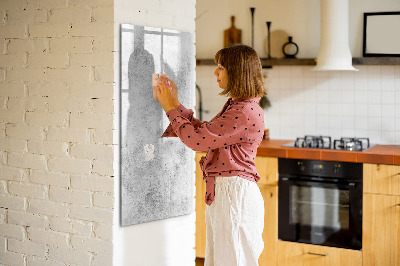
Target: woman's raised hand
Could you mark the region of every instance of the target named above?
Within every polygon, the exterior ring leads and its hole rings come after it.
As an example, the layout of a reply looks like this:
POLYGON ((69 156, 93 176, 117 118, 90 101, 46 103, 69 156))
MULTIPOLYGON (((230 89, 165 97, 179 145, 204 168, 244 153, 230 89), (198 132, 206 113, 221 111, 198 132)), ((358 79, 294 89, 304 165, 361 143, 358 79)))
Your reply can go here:
POLYGON ((176 109, 173 103, 171 93, 170 84, 166 81, 165 77, 160 77, 157 86, 153 86, 153 89, 157 95, 158 100, 161 106, 164 110, 166 113, 171 109, 176 109))
POLYGON ((174 81, 169 78, 168 78, 166 74, 162 74, 160 77, 160 79, 164 82, 168 82, 171 88, 171 99, 175 108, 179 107, 180 103, 178 99, 178 89, 174 81))

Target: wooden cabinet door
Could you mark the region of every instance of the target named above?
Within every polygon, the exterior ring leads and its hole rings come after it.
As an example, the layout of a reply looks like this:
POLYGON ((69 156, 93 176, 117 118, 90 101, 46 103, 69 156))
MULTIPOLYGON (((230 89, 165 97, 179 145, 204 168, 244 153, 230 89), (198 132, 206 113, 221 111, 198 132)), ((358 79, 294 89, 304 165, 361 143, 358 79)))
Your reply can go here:
POLYGON ((255 162, 258 174, 262 177, 260 179, 257 184, 268 185, 277 185, 278 183, 278 158, 259 156, 255 157, 255 162))
POLYGON ((277 246, 277 266, 362 266, 362 252, 355 250, 337 248, 314 245, 291 242, 283 241, 278 241, 277 246))
POLYGON ((400 266, 400 196, 396 196, 372 194, 364 194, 363 199, 363 266, 379 266, 383 265, 394 266, 400 266))
POLYGON ((392 195, 400 195, 400 166, 393 165, 373 164, 363 164, 363 193, 372 193, 392 195))
POLYGON ((264 218, 264 228, 263 233, 264 249, 259 259, 259 266, 269 266, 276 265, 276 254, 277 232, 277 215, 278 193, 278 186, 273 186, 259 185, 260 190, 262 194, 264 201, 264 207, 265 211, 264 218))
POLYGON ((195 181, 196 189, 196 209, 195 207, 196 215, 196 232, 195 236, 196 242, 195 241, 196 257, 205 258, 206 233, 205 218, 205 211, 206 205, 204 201, 206 188, 205 183, 203 180, 203 174, 200 168, 199 163, 201 157, 207 154, 204 152, 197 152, 195 157, 196 165, 196 183, 195 181))

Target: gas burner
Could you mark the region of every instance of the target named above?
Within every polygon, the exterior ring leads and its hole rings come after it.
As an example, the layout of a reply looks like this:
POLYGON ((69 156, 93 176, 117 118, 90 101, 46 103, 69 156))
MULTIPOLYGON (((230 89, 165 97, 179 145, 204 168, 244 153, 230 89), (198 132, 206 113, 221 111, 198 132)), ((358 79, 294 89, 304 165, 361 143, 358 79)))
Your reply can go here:
POLYGON ((375 145, 370 145, 369 138, 355 138, 357 137, 351 138, 343 137, 338 140, 334 140, 333 144, 332 146, 331 137, 327 136, 318 136, 306 135, 305 137, 301 137, 297 138, 295 142, 290 143, 282 145, 286 147, 306 148, 327 149, 331 149, 349 151, 363 151, 370 148, 375 145))
POLYGON ((334 144, 332 148, 341 150, 358 151, 362 151, 369 148, 370 147, 370 143, 368 138, 342 138, 339 140, 334 140, 334 144))
POLYGON ((312 148, 320 148, 327 149, 331 148, 331 137, 325 136, 315 136, 307 135, 303 138, 297 138, 295 143, 294 145, 295 147, 312 148))

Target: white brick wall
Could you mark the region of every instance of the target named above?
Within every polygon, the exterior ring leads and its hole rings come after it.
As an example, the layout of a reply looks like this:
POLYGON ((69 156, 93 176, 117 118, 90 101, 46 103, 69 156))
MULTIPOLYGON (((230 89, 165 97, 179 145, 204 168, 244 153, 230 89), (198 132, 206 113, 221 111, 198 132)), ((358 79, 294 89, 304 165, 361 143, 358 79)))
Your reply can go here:
POLYGON ((0 265, 112 265, 112 228, 114 207, 113 172, 113 143, 112 139, 114 114, 113 89, 113 42, 113 0, 1 0, 0 9, 0 265))

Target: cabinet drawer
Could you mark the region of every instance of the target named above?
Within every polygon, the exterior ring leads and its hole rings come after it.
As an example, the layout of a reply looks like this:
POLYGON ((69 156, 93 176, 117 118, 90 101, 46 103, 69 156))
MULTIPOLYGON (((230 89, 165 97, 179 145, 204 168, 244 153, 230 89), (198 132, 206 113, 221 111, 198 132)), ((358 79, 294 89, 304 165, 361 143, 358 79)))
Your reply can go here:
POLYGON ((279 266, 316 266, 324 265, 325 266, 362 266, 362 251, 337 248, 314 245, 282 241, 278 241, 277 264, 279 266))
POLYGON ((394 165, 372 164, 363 164, 363 187, 364 193, 371 193, 391 195, 400 195, 400 166, 394 165))

